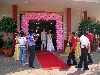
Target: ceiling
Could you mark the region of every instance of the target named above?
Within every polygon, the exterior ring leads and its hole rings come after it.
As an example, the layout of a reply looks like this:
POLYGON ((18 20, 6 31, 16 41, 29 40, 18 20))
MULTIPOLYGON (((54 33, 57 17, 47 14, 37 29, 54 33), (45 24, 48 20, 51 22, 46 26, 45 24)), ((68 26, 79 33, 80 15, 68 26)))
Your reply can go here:
POLYGON ((20 7, 41 7, 46 8, 44 7, 49 8, 61 8, 65 9, 69 7, 74 9, 78 9, 82 11, 86 11, 90 14, 87 15, 90 16, 94 18, 98 18, 96 19, 100 20, 100 0, 0 0, 0 7, 5 6, 18 5, 20 7))

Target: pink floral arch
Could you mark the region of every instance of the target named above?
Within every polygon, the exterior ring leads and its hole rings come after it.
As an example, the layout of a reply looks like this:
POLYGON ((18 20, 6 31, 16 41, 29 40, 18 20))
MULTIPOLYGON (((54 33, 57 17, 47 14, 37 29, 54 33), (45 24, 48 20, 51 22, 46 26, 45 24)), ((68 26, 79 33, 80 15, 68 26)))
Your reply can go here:
POLYGON ((62 26, 63 24, 62 20, 62 16, 57 13, 46 13, 42 12, 40 13, 27 13, 23 15, 22 16, 21 25, 21 29, 27 36, 28 32, 29 28, 28 29, 29 24, 28 24, 30 20, 42 20, 40 19, 44 20, 48 20, 46 21, 51 20, 56 20, 56 37, 57 41, 56 39, 57 46, 57 50, 63 50, 63 30, 62 26))

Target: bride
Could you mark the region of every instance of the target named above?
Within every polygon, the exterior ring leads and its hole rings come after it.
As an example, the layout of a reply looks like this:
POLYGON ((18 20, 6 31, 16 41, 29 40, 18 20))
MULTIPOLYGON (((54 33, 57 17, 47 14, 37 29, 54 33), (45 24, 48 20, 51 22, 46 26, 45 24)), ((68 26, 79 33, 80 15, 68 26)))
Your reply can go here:
POLYGON ((49 30, 47 36, 47 50, 50 50, 48 51, 54 50, 54 47, 52 41, 52 37, 51 30, 49 30))

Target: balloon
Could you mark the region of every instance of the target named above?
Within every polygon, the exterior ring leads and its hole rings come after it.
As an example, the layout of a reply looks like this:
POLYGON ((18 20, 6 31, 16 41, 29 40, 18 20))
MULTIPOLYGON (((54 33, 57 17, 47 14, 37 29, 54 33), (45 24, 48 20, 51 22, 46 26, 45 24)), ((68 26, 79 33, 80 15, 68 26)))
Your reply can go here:
POLYGON ((34 20, 36 19, 41 20, 39 19, 46 20, 56 20, 56 36, 57 40, 56 41, 57 45, 57 49, 58 49, 62 50, 63 46, 62 47, 63 41, 63 37, 62 39, 63 35, 62 24, 63 24, 62 20, 62 16, 61 16, 57 13, 48 13, 42 12, 40 13, 26 13, 26 14, 22 16, 22 18, 21 27, 27 36, 28 32, 29 27, 28 29, 29 23, 28 25, 29 21, 30 20, 34 20))

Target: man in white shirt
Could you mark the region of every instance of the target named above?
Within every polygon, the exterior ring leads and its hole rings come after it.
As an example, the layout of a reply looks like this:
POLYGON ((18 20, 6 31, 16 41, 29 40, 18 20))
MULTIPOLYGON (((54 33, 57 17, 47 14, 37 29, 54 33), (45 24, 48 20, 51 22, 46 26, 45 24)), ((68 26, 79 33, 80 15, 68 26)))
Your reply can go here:
POLYGON ((76 68, 82 68, 82 64, 84 60, 84 69, 82 70, 89 70, 88 66, 87 57, 87 52, 91 51, 90 50, 90 44, 89 40, 85 35, 84 37, 83 32, 80 32, 81 38, 80 36, 81 49, 81 54, 80 61, 77 67, 76 65, 76 68))
POLYGON ((46 41, 47 31, 46 33, 45 29, 44 27, 43 32, 41 32, 41 40, 42 42, 41 46, 41 50, 46 49, 46 41))

